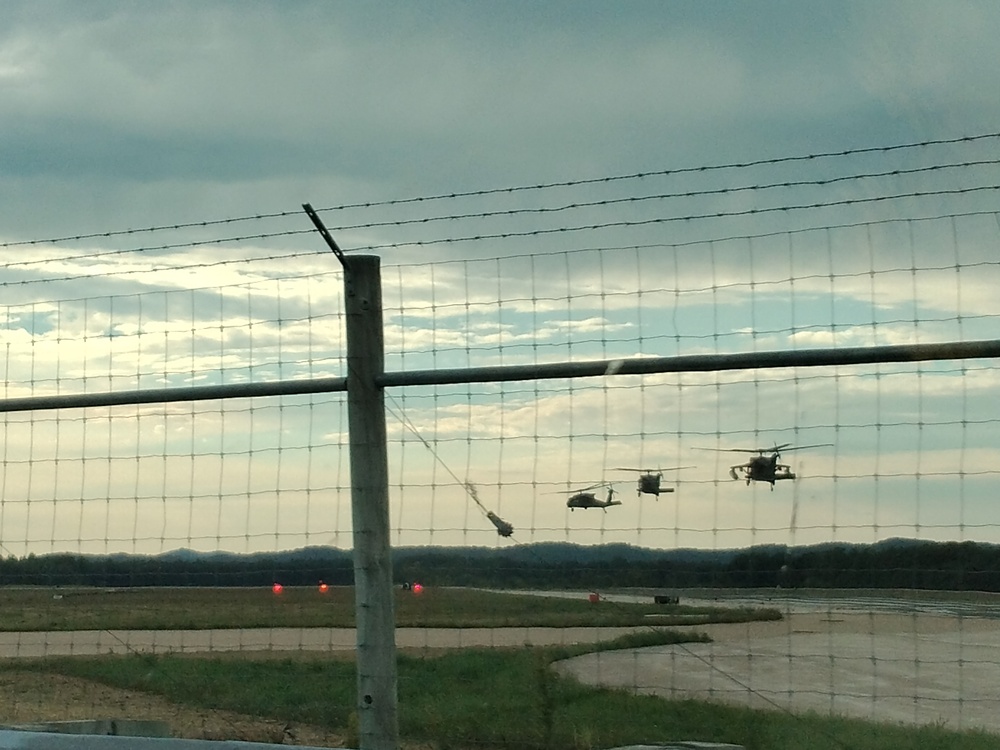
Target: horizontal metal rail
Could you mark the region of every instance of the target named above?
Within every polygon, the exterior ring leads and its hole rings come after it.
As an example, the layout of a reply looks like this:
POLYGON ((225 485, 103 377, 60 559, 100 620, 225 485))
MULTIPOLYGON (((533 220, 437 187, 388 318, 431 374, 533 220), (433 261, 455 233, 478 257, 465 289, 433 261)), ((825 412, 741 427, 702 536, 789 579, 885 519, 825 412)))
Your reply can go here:
MULTIPOLYGON (((722 354, 704 354, 663 357, 638 357, 586 361, 391 372, 375 377, 379 387, 461 384, 681 372, 700 372, 801 367, 844 366, 881 363, 1000 358, 1000 339, 975 341, 866 347, 812 349, 722 354)), ((314 379, 139 390, 118 392, 53 395, 0 399, 0 413, 22 411, 93 407, 340 392, 347 391, 347 378, 320 378, 314 379)))
POLYGON ((830 366, 1000 357, 1000 339, 950 343, 792 350, 727 354, 704 354, 663 357, 638 357, 590 361, 411 371, 383 374, 376 382, 383 387, 456 384, 641 374, 830 366))
POLYGON ((290 380, 256 383, 224 384, 208 386, 181 387, 98 393, 64 394, 0 399, 0 413, 6 412, 146 404, 287 395, 327 393, 346 390, 346 378, 331 377, 305 380, 290 380))

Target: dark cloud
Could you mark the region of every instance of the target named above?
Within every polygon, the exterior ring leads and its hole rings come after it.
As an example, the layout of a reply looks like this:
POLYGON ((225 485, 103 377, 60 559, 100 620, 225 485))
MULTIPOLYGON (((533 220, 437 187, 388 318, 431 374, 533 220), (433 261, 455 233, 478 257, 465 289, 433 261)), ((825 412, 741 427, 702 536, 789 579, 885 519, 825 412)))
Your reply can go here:
POLYGON ((996 120, 998 104, 985 94, 998 43, 985 31, 1000 13, 987 3, 966 3, 947 13, 925 4, 849 5, 839 10, 780 1, 762 4, 558 3, 333 5, 317 2, 218 4, 8 3, 0 37, 1 225, 6 236, 48 237, 59 223, 68 232, 287 209, 306 199, 321 203, 369 200, 835 149, 981 131, 996 120))

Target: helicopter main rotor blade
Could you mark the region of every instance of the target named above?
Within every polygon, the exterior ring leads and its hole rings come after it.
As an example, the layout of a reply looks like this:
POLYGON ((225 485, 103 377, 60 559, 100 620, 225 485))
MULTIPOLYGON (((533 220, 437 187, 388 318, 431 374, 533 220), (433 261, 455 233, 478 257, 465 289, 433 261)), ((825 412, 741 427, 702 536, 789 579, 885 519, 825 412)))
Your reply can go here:
MULTIPOLYGON (((779 454, 785 451, 799 450, 812 448, 825 447, 833 447, 833 444, 828 443, 824 444, 816 444, 796 446, 789 443, 783 444, 775 444, 771 447, 743 448, 721 448, 699 447, 696 446, 692 449, 717 452, 732 452, 751 453, 758 454, 762 456, 766 454, 779 454)), ((678 467, 681 468, 689 468, 687 467, 678 467)))
POLYGON ((562 491, 552 491, 543 494, 555 494, 568 495, 584 493, 588 492, 593 489, 594 489, 599 486, 584 488, 580 488, 562 491))
POLYGON ((562 491, 553 491, 544 494, 574 494, 586 492, 601 488, 608 488, 612 487, 612 483, 608 482, 602 482, 585 487, 562 491))
POLYGON ((757 448, 720 448, 698 447, 692 447, 696 450, 700 450, 718 452, 727 452, 750 453, 759 453, 771 451, 770 448, 761 449, 757 448))

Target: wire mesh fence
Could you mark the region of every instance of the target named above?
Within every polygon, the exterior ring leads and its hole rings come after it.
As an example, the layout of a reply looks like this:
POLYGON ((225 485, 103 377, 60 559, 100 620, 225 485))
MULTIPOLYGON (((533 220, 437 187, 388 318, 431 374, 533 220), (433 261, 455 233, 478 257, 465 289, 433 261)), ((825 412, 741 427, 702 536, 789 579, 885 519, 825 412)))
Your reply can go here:
MULTIPOLYGON (((989 639, 994 600, 1000 576, 989 545, 998 541, 996 498, 997 367, 993 356, 814 367, 794 365, 626 374, 615 364, 664 357, 710 357, 996 340, 998 239, 996 136, 942 142, 323 208, 320 212, 346 251, 381 254, 386 371, 403 383, 409 374, 598 361, 610 363, 602 376, 395 385, 386 389, 391 527, 398 583, 568 590, 610 608, 653 598, 778 609, 780 623, 706 626, 716 643, 597 653, 563 668, 582 680, 675 697, 737 698, 751 706, 992 729, 997 700, 987 686, 1000 670, 989 639), (835 596, 817 589, 886 589, 877 595, 835 596)), ((349 584, 352 528, 346 397, 328 392, 144 404, 7 410, 4 417, 0 530, 7 584, 47 584, 41 630, 17 619, 9 655, 161 650, 310 652, 352 647, 328 604, 317 620, 285 619, 288 611, 334 600, 328 586, 349 584), (201 605, 233 615, 208 637, 140 634, 153 619, 107 640, 53 625, 75 599, 66 586, 246 586, 259 598, 225 607, 218 591, 201 605)), ((4 244, 4 401, 346 377, 343 274, 297 210, 272 214, 38 241, 29 259, 15 240, 4 244)), ((571 644, 605 632, 506 630, 440 632, 424 624, 397 638, 427 656, 443 645, 571 644)), ((156 611, 156 599, 137 598, 133 611, 156 611)), ((408 590, 402 608, 423 600, 408 590)))

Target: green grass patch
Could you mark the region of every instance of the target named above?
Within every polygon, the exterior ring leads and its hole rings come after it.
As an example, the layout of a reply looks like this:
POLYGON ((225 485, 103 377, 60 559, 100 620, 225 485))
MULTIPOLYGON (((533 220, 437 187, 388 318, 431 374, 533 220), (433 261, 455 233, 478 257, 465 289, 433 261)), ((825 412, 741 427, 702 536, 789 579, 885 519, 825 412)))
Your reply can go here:
MULTIPOLYGON (((313 587, 286 587, 279 596, 267 588, 144 588, 130 589, 0 588, 0 631, 55 631, 101 629, 191 629, 277 627, 355 627, 354 588, 333 586, 323 593, 313 587)), ((425 587, 421 593, 396 589, 396 618, 398 627, 563 627, 694 626, 711 622, 739 622, 764 619, 781 619, 777 610, 688 607, 683 605, 625 604, 602 601, 593 604, 582 597, 578 599, 499 593, 474 589, 425 587)))
MULTIPOLYGON (((633 744, 653 744, 686 739, 736 743, 750 750, 920 750, 932 747, 959 750, 995 750, 999 737, 977 732, 953 732, 939 726, 905 727, 807 714, 803 716, 722 706, 700 701, 675 701, 618 690, 592 688, 557 675, 551 667, 554 660, 595 650, 593 644, 567 647, 463 650, 432 656, 400 655, 398 662, 400 732, 405 741, 445 750, 453 748, 544 748, 554 750, 585 750, 633 744)), ((178 703, 233 710, 279 721, 311 723, 346 732, 354 708, 355 664, 322 658, 272 658, 164 656, 137 655, 124 657, 58 657, 24 663, 7 662, 0 669, 34 669, 78 676, 121 687, 158 693, 178 703)), ((695 632, 653 630, 598 644, 597 649, 635 648, 706 639, 695 632)))

